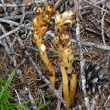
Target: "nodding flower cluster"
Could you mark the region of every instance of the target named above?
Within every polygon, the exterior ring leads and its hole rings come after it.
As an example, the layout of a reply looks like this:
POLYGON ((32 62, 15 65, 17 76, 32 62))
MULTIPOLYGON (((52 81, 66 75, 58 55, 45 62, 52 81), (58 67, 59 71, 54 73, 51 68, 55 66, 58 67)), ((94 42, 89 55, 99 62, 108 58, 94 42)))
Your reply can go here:
MULTIPOLYGON (((37 8, 36 13, 37 17, 34 17, 32 21, 32 25, 34 29, 34 33, 33 34, 34 38, 34 42, 36 43, 38 47, 40 52, 40 56, 42 60, 43 60, 47 67, 49 72, 49 79, 53 86, 55 87, 55 81, 56 81, 54 68, 52 64, 47 55, 46 51, 46 47, 43 40, 42 39, 43 35, 46 33, 48 26, 49 21, 50 21, 52 16, 55 14, 55 10, 54 6, 50 4, 51 5, 48 5, 44 7, 40 7, 40 6, 37 8)), ((50 92, 52 93, 51 89, 50 92)))
MULTIPOLYGON (((74 10, 70 10, 60 14, 56 14, 55 19, 55 35, 53 39, 54 45, 53 43, 52 50, 53 52, 58 55, 58 57, 57 61, 60 67, 62 75, 63 89, 63 94, 64 98, 67 102, 66 108, 69 109, 71 105, 72 106, 73 106, 75 93, 76 93, 77 81, 77 75, 73 72, 75 72, 74 68, 72 65, 72 64, 74 60, 73 51, 73 47, 71 41, 71 39, 67 30, 68 27, 72 27, 73 24, 75 24, 75 20, 74 19, 76 15, 76 13, 74 10), (70 74, 69 77, 68 79, 68 74, 70 74)), ((55 87, 55 83, 56 81, 54 68, 46 53, 46 47, 43 40, 42 39, 43 35, 45 34, 47 30, 47 26, 49 22, 50 21, 52 16, 56 13, 55 10, 54 5, 50 4, 49 5, 42 7, 38 7, 36 11, 37 17, 34 17, 32 21, 32 25, 34 29, 34 41, 37 45, 39 49, 40 53, 40 56, 42 60, 43 60, 47 67, 49 72, 49 79, 53 86, 55 87)), ((50 92, 52 93, 51 89, 50 92)))

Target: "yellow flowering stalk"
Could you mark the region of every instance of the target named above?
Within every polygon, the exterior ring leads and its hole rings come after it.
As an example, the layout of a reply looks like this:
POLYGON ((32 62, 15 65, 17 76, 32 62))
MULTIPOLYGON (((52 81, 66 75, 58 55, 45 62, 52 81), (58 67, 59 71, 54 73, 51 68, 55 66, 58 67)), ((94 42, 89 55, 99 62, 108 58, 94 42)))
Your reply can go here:
MULTIPOLYGON (((53 52, 54 52, 59 55, 58 59, 58 63, 60 67, 62 75, 63 85, 63 92, 64 98, 67 102, 66 108, 69 109, 73 104, 76 91, 77 83, 77 75, 73 73, 75 72, 75 71, 72 65, 72 64, 74 60, 73 51, 73 47, 71 41, 71 39, 66 29, 69 27, 71 27, 75 22, 74 18, 76 14, 76 12, 72 10, 68 11, 67 11, 62 14, 57 14, 55 18, 55 36, 53 40, 54 41, 54 45, 53 52), (68 74, 70 74, 70 78, 68 78, 68 74), (69 86, 69 82, 70 80, 70 84, 69 86)), ((55 81, 56 81, 54 68, 46 53, 46 47, 43 40, 42 39, 43 35, 45 34, 47 30, 47 26, 52 17, 55 13, 55 9, 53 5, 48 5, 44 7, 41 7, 39 6, 36 11, 37 17, 34 17, 32 21, 32 25, 34 29, 34 41, 37 45, 39 49, 40 53, 40 56, 42 60, 43 60, 47 67, 49 71, 49 79, 53 86, 55 87, 55 81)), ((52 92, 51 89, 50 92, 52 92)))
MULTIPOLYGON (((42 39, 43 35, 46 33, 48 24, 51 19, 51 18, 55 13, 55 9, 53 5, 51 4, 48 5, 44 7, 41 7, 39 6, 36 11, 36 13, 37 17, 34 17, 32 21, 32 25, 34 29, 34 35, 33 33, 34 37, 34 41, 37 45, 39 49, 40 53, 40 56, 42 60, 43 60, 47 67, 49 72, 49 79, 53 86, 55 87, 55 81, 56 81, 54 68, 52 64, 47 55, 46 51, 46 47, 43 40, 42 39)), ((52 93, 51 89, 50 92, 52 93)))
POLYGON ((72 64, 74 60, 73 52, 73 48, 70 37, 66 29, 69 27, 71 27, 75 22, 74 18, 76 13, 72 10, 68 11, 67 11, 62 14, 57 14, 55 18, 55 35, 53 41, 54 39, 55 46, 58 47, 53 49, 53 50, 57 55, 58 53, 59 58, 58 59, 58 63, 60 66, 62 75, 63 85, 63 92, 64 98, 67 102, 66 108, 68 109, 73 105, 75 93, 76 93, 77 81, 77 75, 73 73, 75 72, 75 71, 72 65, 72 64), (68 75, 66 74, 70 74, 70 86, 69 88, 68 81, 68 75))

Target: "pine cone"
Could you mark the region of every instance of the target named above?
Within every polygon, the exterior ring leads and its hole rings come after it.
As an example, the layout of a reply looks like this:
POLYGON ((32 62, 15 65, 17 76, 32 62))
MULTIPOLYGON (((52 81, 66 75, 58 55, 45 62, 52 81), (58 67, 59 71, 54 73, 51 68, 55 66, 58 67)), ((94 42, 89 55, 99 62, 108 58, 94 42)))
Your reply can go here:
POLYGON ((107 72, 107 68, 106 67, 105 62, 100 62, 98 63, 91 63, 86 65, 85 68, 86 79, 86 83, 87 91, 91 93, 95 93, 96 92, 101 93, 104 89, 109 87, 110 89, 110 73, 107 72))

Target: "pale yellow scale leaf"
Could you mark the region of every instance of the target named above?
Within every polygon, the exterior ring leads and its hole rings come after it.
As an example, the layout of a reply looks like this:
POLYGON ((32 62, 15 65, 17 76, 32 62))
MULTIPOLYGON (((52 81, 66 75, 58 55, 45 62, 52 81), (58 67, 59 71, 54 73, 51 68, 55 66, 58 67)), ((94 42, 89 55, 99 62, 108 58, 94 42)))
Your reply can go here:
POLYGON ((42 43, 41 47, 40 47, 42 52, 45 52, 46 50, 46 46, 43 44, 42 43))
POLYGON ((72 10, 68 10, 70 11, 67 11, 62 14, 62 18, 63 20, 67 20, 71 19, 74 15, 73 11, 72 10))

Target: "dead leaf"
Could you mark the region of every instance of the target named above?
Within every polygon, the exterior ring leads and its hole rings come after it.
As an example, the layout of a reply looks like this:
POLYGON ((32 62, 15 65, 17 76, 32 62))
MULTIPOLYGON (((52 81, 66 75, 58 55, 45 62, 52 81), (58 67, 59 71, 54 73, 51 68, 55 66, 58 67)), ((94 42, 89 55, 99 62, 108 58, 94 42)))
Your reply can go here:
POLYGON ((31 3, 33 1, 31 0, 23 0, 22 3, 24 4, 31 3))
POLYGON ((104 107, 102 106, 97 106, 99 105, 95 106, 96 109, 100 109, 104 107))

